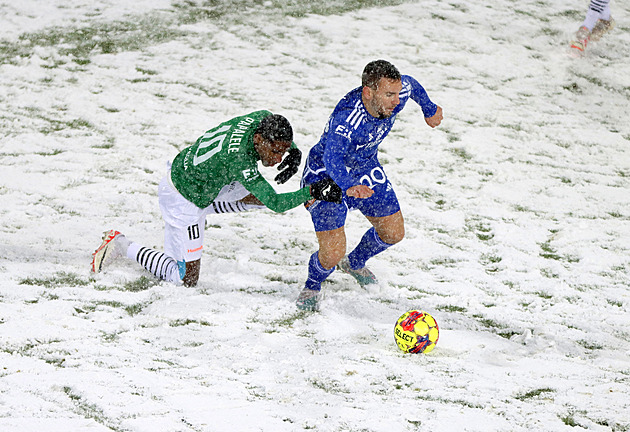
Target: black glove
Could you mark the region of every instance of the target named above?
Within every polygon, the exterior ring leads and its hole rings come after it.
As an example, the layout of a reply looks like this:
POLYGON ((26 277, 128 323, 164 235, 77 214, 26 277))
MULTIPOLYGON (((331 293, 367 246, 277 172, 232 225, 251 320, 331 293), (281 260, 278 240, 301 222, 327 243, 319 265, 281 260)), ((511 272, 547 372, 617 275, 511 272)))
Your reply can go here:
POLYGON ((289 180, 293 175, 297 173, 301 160, 302 152, 297 148, 290 148, 287 155, 284 159, 279 165, 277 169, 281 172, 275 177, 275 181, 279 184, 282 184, 289 180))
POLYGON ((310 190, 311 196, 317 200, 321 200, 331 202, 338 204, 342 204, 342 189, 330 178, 328 177, 310 185, 310 190))

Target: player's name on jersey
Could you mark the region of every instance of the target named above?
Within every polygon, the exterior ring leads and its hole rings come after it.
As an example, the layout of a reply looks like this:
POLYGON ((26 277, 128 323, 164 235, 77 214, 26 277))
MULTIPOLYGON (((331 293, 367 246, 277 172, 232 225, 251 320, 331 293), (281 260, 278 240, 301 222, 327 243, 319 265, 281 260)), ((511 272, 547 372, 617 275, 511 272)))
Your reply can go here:
POLYGON ((253 118, 247 117, 242 120, 236 125, 235 129, 232 133, 228 147, 228 153, 237 152, 239 151, 240 145, 245 132, 248 130, 249 126, 254 120, 253 118))

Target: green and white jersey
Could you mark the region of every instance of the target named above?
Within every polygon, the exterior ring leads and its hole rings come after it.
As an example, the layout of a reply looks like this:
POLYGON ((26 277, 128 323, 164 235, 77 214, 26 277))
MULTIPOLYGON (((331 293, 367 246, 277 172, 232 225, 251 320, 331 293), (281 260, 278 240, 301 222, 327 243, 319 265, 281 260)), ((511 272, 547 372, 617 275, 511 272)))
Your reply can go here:
POLYGON ((236 181, 240 183, 267 207, 276 212, 283 212, 295 207, 311 199, 308 186, 295 192, 278 194, 259 172, 258 168, 259 154, 254 150, 253 136, 261 120, 273 113, 265 110, 261 110, 229 120, 208 131, 198 139, 195 144, 183 150, 175 157, 171 169, 171 179, 176 189, 187 199, 200 208, 204 208, 210 205, 224 186, 236 181))

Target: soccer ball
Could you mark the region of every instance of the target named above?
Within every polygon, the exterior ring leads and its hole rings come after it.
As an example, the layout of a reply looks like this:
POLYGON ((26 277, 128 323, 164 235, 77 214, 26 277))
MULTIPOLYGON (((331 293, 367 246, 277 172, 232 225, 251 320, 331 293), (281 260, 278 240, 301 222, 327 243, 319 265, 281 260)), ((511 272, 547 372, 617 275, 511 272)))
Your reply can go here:
POLYGON ((433 350, 439 338, 439 328, 434 318, 429 314, 425 312, 416 310, 412 310, 405 313, 398 319, 394 328, 394 338, 399 348, 406 353, 427 353, 433 350))

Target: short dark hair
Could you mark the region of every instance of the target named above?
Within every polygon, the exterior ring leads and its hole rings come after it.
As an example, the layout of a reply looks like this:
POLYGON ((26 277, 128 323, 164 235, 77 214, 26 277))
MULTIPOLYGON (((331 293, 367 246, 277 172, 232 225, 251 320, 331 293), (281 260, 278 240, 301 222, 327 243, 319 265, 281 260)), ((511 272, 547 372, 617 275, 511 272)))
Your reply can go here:
POLYGON ((260 134, 265 139, 272 141, 293 142, 293 130, 288 120, 281 115, 273 114, 262 119, 262 120, 257 128, 255 133, 260 134))
POLYGON ((362 86, 365 87, 376 88, 381 78, 385 78, 396 81, 401 80, 401 74, 395 66, 386 60, 376 60, 367 64, 364 69, 362 75, 362 86))

